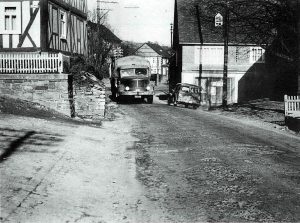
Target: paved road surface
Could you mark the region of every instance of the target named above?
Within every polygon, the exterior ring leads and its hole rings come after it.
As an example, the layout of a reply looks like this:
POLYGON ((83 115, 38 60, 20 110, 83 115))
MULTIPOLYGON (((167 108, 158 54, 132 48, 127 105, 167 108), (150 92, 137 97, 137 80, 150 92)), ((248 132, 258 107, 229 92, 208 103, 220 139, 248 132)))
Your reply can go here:
POLYGON ((135 146, 138 155, 137 162, 140 173, 140 179, 148 189, 149 197, 156 200, 169 210, 171 214, 181 215, 179 222, 217 221, 300 221, 300 143, 299 138, 281 133, 255 127, 243 122, 210 114, 202 111, 168 106, 161 104, 150 105, 144 104, 136 105, 122 105, 122 109, 126 111, 126 115, 134 117, 137 121, 134 130, 135 134, 140 140, 135 146))
POLYGON ((120 104, 116 121, 106 122, 102 128, 12 116, 1 115, 0 136, 2 154, 9 149, 13 152, 0 162, 1 182, 1 218, 3 222, 171 222, 236 221, 300 221, 300 142, 299 138, 257 127, 197 110, 169 106, 160 103, 150 104, 133 103, 135 104, 120 104))

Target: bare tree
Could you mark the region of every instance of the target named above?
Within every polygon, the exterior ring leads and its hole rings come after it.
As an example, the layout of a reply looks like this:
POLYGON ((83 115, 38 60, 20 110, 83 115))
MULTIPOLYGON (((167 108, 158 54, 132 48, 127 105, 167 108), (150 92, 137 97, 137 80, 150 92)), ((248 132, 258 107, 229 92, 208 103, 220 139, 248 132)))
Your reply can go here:
POLYGON ((95 69, 95 73, 98 78, 105 77, 108 73, 108 62, 114 43, 114 41, 109 37, 110 31, 104 24, 106 24, 106 19, 107 13, 98 14, 96 10, 89 13, 88 29, 89 55, 87 59, 87 65, 95 69))

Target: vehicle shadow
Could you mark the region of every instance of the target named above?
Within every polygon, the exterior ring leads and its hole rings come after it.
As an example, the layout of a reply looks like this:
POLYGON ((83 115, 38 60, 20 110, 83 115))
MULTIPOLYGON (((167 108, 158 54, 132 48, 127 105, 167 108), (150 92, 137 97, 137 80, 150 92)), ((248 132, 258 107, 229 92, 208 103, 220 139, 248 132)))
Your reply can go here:
POLYGON ((129 97, 131 98, 119 98, 116 102, 119 104, 146 104, 146 99, 133 98, 129 97))
POLYGON ((15 153, 20 152, 43 153, 53 153, 58 152, 44 147, 54 147, 59 143, 63 141, 63 135, 56 134, 48 132, 41 132, 30 130, 19 130, 11 128, 0 128, 0 163, 5 161, 15 153), (20 148, 24 146, 21 150, 20 148))
POLYGON ((155 96, 159 98, 158 99, 163 101, 167 101, 169 97, 169 94, 163 93, 157 95, 155 96))

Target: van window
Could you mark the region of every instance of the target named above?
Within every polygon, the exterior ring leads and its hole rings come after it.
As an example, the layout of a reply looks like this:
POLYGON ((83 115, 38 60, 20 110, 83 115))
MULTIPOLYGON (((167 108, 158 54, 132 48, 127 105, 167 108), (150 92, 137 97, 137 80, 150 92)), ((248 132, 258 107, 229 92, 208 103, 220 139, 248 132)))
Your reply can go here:
POLYGON ((180 89, 182 90, 180 91, 189 92, 190 88, 189 90, 189 87, 184 86, 180 89))
POLYGON ((195 87, 196 88, 192 88, 191 91, 193 93, 200 93, 200 89, 195 87))

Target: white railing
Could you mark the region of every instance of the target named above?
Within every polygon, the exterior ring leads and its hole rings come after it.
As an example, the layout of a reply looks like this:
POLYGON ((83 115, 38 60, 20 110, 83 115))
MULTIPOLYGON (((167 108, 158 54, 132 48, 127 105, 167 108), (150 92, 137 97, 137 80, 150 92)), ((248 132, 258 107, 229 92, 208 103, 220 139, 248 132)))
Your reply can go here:
POLYGON ((285 95, 284 97, 285 107, 285 116, 296 117, 300 117, 300 96, 289 96, 285 95))
POLYGON ((0 55, 0 73, 5 74, 9 74, 16 73, 14 74, 35 73, 63 73, 63 62, 65 58, 64 54, 58 53, 52 53, 44 52, 40 53, 36 52, 2 52, 0 55))

